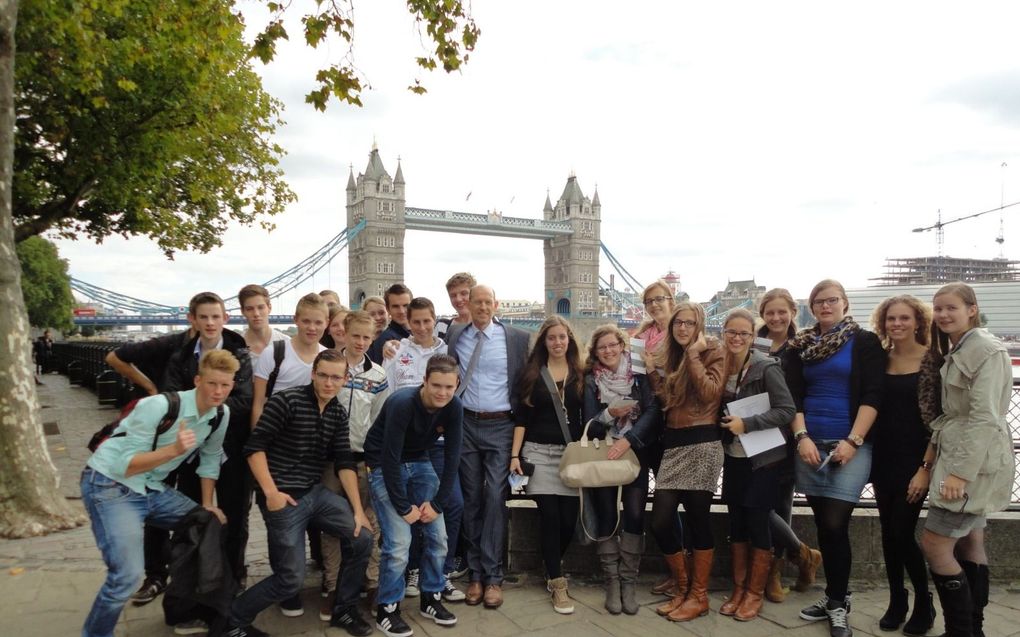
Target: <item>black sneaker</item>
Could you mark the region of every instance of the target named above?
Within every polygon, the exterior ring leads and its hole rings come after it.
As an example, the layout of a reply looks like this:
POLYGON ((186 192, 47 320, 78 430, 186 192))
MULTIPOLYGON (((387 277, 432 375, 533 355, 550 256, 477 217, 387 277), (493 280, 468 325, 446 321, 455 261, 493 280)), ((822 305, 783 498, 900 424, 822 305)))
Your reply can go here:
POLYGON ((829 623, 830 637, 852 637, 853 633, 848 621, 848 610, 846 606, 837 604, 835 608, 826 609, 829 623))
POLYGON ((364 620, 360 614, 354 606, 350 606, 337 613, 330 623, 330 627, 341 628, 356 637, 365 637, 375 632, 370 624, 364 620))
POLYGON ((223 633, 224 637, 270 637, 269 633, 262 631, 251 625, 248 626, 228 628, 227 632, 223 633))
MULTIPOLYGON (((799 617, 808 621, 819 621, 828 619, 829 599, 825 594, 820 599, 810 606, 806 607, 800 611, 799 617)), ((852 594, 848 593, 844 599, 843 608, 848 616, 851 611, 852 594)))
POLYGON ((150 603, 165 591, 167 584, 165 579, 160 577, 146 577, 141 586, 130 598, 134 606, 141 606, 150 603))
POLYGON ((413 635, 413 631, 406 623, 401 616, 399 607, 399 603, 385 604, 381 604, 377 606, 376 620, 376 626, 388 637, 409 637, 413 635))
POLYGON ((282 614, 287 617, 299 617, 303 615, 304 611, 300 595, 296 595, 279 603, 279 608, 282 614))
POLYGON ((421 597, 420 606, 420 613, 423 617, 430 618, 437 624, 443 626, 452 626, 456 624, 457 618, 442 605, 440 593, 423 593, 421 597))
POLYGON ((448 579, 456 580, 464 576, 469 571, 467 561, 462 557, 458 556, 454 558, 454 568, 450 573, 446 574, 448 579))

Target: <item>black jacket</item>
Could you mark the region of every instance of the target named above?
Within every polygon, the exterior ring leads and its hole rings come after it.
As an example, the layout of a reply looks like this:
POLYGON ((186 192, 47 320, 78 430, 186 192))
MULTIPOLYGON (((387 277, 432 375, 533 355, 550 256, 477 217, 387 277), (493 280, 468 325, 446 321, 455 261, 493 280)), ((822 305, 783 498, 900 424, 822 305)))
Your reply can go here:
POLYGON ((222 526, 213 514, 197 505, 181 521, 175 529, 171 543, 171 554, 169 573, 169 583, 163 602, 165 620, 168 625, 174 625, 198 618, 210 625, 210 634, 225 624, 237 586, 226 558, 224 547, 225 534, 222 526))
MULTIPOLYGON (((241 365, 234 378, 235 384, 226 402, 230 410, 230 421, 224 444, 234 448, 244 443, 250 431, 250 416, 253 397, 253 380, 252 365, 246 342, 240 334, 225 328, 222 333, 223 349, 233 354, 241 365)), ((196 344, 199 337, 197 335, 178 348, 171 357, 167 366, 165 391, 182 391, 194 388, 194 379, 198 372, 198 362, 194 354, 196 344)))

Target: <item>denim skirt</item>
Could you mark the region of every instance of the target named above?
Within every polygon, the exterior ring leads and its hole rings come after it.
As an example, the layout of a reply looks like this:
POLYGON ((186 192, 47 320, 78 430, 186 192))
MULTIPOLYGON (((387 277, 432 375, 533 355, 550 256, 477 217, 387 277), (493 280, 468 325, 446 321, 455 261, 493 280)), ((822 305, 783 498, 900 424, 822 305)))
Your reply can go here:
MULTIPOLYGON (((869 481, 872 457, 872 445, 865 442, 856 452, 852 460, 846 465, 829 463, 819 470, 809 465, 798 457, 795 460, 796 481, 797 491, 807 496, 818 496, 858 503, 865 484, 869 481)), ((833 446, 839 440, 814 440, 824 462, 826 455, 826 448, 833 446)))

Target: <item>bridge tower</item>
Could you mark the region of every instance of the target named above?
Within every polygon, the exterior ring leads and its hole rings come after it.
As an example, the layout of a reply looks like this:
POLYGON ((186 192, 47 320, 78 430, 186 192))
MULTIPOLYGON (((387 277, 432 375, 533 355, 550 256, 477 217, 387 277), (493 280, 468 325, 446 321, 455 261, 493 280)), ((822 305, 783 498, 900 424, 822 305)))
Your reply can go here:
POLYGON ((395 176, 391 177, 384 167, 377 146, 373 144, 366 170, 355 178, 351 169, 346 190, 347 212, 347 227, 351 228, 364 219, 368 224, 349 244, 349 296, 352 309, 360 308, 365 298, 371 296, 382 296, 385 289, 394 283, 404 281, 404 267, 403 252, 405 236, 405 184, 399 159, 395 176))
POLYGON ((545 221, 564 221, 569 223, 573 231, 571 235, 544 239, 545 273, 545 316, 559 314, 568 317, 594 317, 599 315, 599 287, 600 223, 601 206, 596 186, 593 197, 589 199, 582 192, 575 175, 571 172, 564 189, 554 208, 547 193, 543 216, 545 221))

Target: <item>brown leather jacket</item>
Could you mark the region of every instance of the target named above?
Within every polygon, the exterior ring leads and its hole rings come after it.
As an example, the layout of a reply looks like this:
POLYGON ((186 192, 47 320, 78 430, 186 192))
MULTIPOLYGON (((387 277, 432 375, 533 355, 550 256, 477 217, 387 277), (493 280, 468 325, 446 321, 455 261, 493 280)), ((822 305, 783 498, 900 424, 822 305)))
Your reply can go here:
MULTIPOLYGON (((686 401, 683 405, 665 410, 665 425, 669 428, 681 428, 697 425, 714 424, 718 422, 719 409, 725 384, 725 352, 723 346, 717 339, 709 338, 707 348, 697 356, 687 360, 694 391, 688 392, 686 401)), ((650 374, 653 386, 662 397, 666 381, 657 374, 650 374)))

